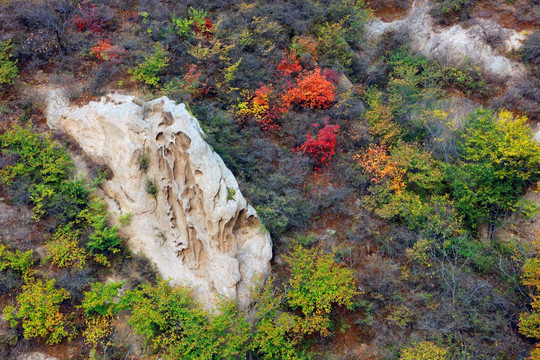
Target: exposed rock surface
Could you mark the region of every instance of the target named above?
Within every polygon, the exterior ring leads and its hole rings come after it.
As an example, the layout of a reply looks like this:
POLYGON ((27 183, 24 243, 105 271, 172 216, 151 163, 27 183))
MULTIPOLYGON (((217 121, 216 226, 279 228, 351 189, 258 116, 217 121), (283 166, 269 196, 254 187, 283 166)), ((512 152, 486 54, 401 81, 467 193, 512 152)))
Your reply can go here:
POLYGON ((61 96, 53 94, 47 110, 48 125, 53 129, 68 135, 75 140, 87 156, 95 162, 111 169, 113 176, 102 184, 109 210, 120 215, 131 212, 131 222, 121 229, 133 250, 142 251, 155 263, 164 278, 172 278, 172 284, 184 283, 193 287, 196 295, 207 306, 215 302, 217 294, 238 299, 242 304, 247 302, 248 285, 254 277, 268 273, 272 251, 270 236, 261 225, 254 209, 245 200, 233 175, 221 159, 206 142, 198 121, 190 115, 183 104, 177 105, 166 97, 148 102, 129 96, 114 94, 80 108, 68 106, 61 96), (146 191, 149 180, 158 188, 154 197, 146 191), (149 160, 146 172, 141 169, 141 160, 144 156, 149 160))
POLYGON ((429 13, 431 3, 426 0, 415 0, 407 16, 401 19, 390 22, 384 22, 379 19, 370 22, 366 27, 368 39, 375 40, 386 31, 393 30, 408 34, 411 39, 413 49, 418 51, 430 58, 453 64, 462 63, 467 60, 474 65, 479 66, 490 74, 506 78, 523 76, 525 72, 523 65, 504 56, 504 51, 512 51, 518 49, 527 36, 525 32, 518 32, 512 29, 503 28, 494 21, 486 19, 475 19, 467 29, 460 24, 445 28, 437 27, 429 13), (489 39, 495 40, 496 44, 488 44, 489 39))
POLYGON ((18 356, 16 360, 59 360, 58 358, 50 356, 46 354, 38 352, 33 352, 31 353, 23 354, 18 356))

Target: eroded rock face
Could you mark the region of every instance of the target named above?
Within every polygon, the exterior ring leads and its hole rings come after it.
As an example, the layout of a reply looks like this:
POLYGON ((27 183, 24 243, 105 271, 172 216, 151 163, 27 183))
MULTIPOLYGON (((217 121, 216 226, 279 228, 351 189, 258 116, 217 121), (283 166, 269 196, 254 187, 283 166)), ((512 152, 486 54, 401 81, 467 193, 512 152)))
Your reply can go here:
POLYGON ((131 213, 131 222, 121 229, 132 249, 146 254, 156 265, 164 278, 172 278, 172 284, 184 283, 194 288, 196 296, 207 306, 213 304, 218 294, 247 303, 248 284, 257 276, 268 274, 271 255, 271 239, 260 223, 255 211, 244 199, 233 175, 221 159, 204 140, 204 134, 195 118, 190 115, 183 104, 178 105, 165 97, 145 103, 131 96, 113 94, 80 108, 69 107, 56 95, 48 108, 48 124, 52 129, 69 135, 94 162, 108 166, 112 172, 112 177, 101 185, 111 212, 119 215, 131 213), (158 188, 154 197, 146 190, 149 180, 158 188), (141 169, 141 160, 145 156, 149 160, 146 172, 141 169))
POLYGON ((485 19, 475 19, 467 29, 460 24, 445 28, 435 26, 433 18, 428 14, 432 4, 427 0, 415 0, 409 12, 405 18, 389 22, 377 19, 367 24, 366 28, 368 39, 375 40, 387 31, 392 30, 408 34, 411 39, 413 49, 428 57, 450 64, 459 64, 467 61, 481 68, 492 75, 504 78, 512 78, 521 77, 526 74, 525 68, 521 63, 511 60, 505 56, 504 51, 513 51, 519 49, 527 36, 525 32, 518 32, 512 29, 503 28, 493 21, 485 19), (487 42, 489 38, 498 40, 500 46, 495 48, 487 42))

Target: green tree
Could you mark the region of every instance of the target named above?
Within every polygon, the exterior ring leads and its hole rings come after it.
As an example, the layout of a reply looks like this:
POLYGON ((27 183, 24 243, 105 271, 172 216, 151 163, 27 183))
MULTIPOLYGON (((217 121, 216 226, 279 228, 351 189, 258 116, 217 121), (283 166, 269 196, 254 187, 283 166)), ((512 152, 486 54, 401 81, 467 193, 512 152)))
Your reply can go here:
POLYGON ((290 289, 287 296, 287 304, 293 309, 301 308, 304 317, 297 320, 297 329, 301 332, 307 334, 318 332, 327 336, 330 323, 329 315, 334 304, 348 307, 352 306, 354 297, 357 293, 353 270, 339 265, 335 261, 333 254, 324 254, 320 248, 306 249, 296 242, 292 248, 290 255, 285 255, 284 259, 292 272, 289 281, 290 289))
POLYGON ((275 286, 273 278, 269 278, 263 283, 257 284, 252 288, 253 314, 251 314, 253 326, 251 343, 249 349, 257 354, 259 358, 266 360, 299 360, 304 358, 303 354, 297 349, 302 337, 297 334, 296 327, 299 316, 285 311, 281 308, 286 302, 286 297, 283 291, 282 291, 275 286))
POLYGON ((455 201, 455 207, 464 217, 466 224, 473 229, 484 222, 495 223, 500 216, 519 210, 521 196, 526 186, 540 180, 540 145, 531 138, 531 128, 526 124, 527 118, 518 116, 514 117, 510 112, 502 110, 498 115, 493 110, 479 109, 470 115, 466 120, 464 129, 460 136, 458 143, 460 158, 457 163, 446 166, 446 177, 449 182, 455 201))

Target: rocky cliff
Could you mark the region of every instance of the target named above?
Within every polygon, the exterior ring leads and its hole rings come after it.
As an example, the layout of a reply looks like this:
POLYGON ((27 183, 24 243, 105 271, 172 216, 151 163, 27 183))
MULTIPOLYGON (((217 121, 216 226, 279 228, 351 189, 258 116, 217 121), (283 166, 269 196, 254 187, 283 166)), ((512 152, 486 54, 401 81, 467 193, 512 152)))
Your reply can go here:
POLYGON ((95 162, 107 166, 113 174, 102 186, 110 211, 119 215, 131 213, 131 222, 121 230, 133 251, 141 251, 154 262, 164 278, 171 278, 173 284, 183 283, 193 287, 198 298, 207 305, 214 303, 217 295, 224 295, 246 304, 249 283, 257 276, 267 274, 272 253, 270 236, 261 224, 254 210, 243 197, 233 175, 221 159, 206 142, 198 121, 187 111, 184 104, 177 105, 166 97, 148 102, 129 96, 114 94, 80 108, 68 106, 59 96, 54 96, 48 107, 47 121, 51 129, 66 134, 75 140, 87 156, 95 162))
POLYGON ((460 24, 445 28, 437 26, 429 12, 433 3, 426 0, 414 0, 410 10, 404 18, 388 22, 377 19, 367 24, 366 29, 368 39, 375 41, 385 32, 393 30, 410 36, 412 48, 426 56, 449 64, 460 64, 467 61, 473 65, 478 66, 488 73, 505 79, 523 77, 526 73, 524 66, 520 63, 506 57, 506 53, 519 49, 528 33, 502 27, 490 19, 476 19, 466 28, 460 24), (491 38, 498 38, 501 44, 496 48, 487 41, 491 38))

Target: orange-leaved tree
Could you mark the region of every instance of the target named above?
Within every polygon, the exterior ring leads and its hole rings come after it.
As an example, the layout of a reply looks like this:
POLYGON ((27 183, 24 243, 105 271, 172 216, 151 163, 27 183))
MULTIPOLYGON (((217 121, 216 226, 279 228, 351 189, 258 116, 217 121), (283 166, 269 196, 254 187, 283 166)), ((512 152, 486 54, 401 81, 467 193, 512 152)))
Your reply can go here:
POLYGON ((288 108, 294 104, 297 104, 304 107, 315 108, 321 108, 321 109, 330 107, 335 100, 335 92, 336 88, 334 84, 327 79, 321 72, 321 68, 315 68, 314 70, 304 72, 298 77, 296 86, 292 87, 283 94, 282 99, 284 106, 288 108))

